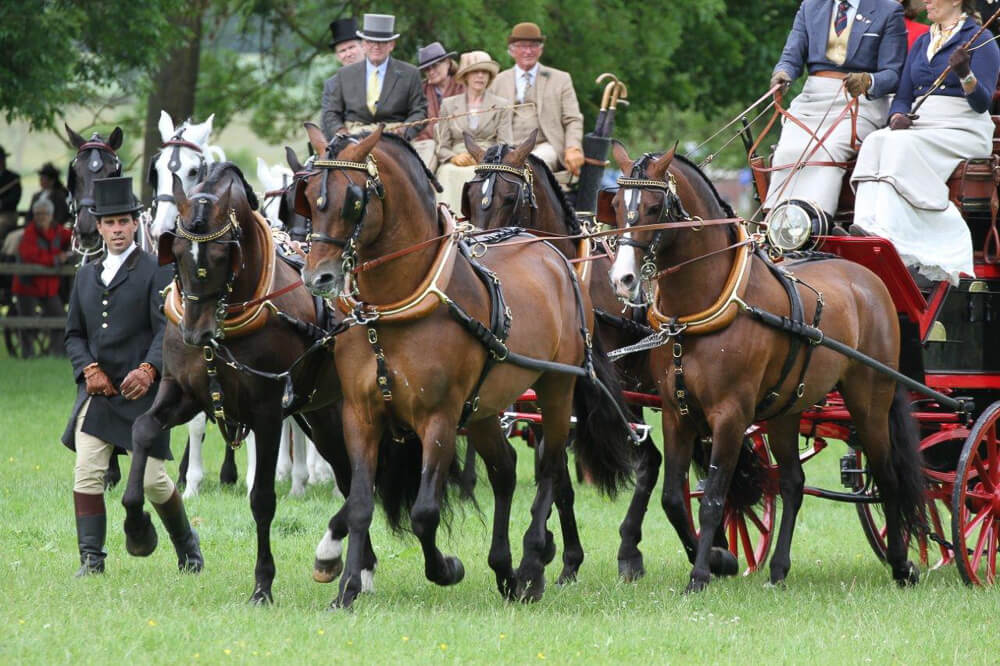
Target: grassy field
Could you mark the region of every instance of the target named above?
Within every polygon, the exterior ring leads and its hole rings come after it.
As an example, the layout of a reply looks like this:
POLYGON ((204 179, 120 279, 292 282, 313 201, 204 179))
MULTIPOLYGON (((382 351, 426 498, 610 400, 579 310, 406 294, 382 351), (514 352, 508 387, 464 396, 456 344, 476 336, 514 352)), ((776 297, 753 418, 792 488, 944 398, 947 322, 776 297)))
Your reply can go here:
MULTIPOLYGON (((578 515, 587 556, 578 583, 560 589, 551 584, 541 602, 530 606, 501 601, 486 561, 492 500, 481 483, 479 495, 486 517, 467 510, 442 538, 445 550, 462 558, 468 575, 458 587, 440 588, 423 579, 421 554, 414 537, 393 538, 378 515, 372 535, 379 558, 375 594, 360 598, 353 612, 327 612, 335 587, 315 584, 309 579, 314 548, 330 515, 340 504, 329 486, 311 487, 304 499, 287 499, 288 483, 279 484, 280 501, 272 536, 278 571, 273 608, 251 608, 244 603, 251 590, 255 545, 253 523, 242 485, 233 490, 210 482, 187 507, 200 532, 207 566, 200 576, 179 575, 170 543, 160 528, 160 548, 148 559, 130 558, 123 549, 121 487, 109 492, 108 574, 79 581, 71 577, 78 564, 71 495, 73 456, 58 443, 75 391, 65 359, 18 361, 0 357, 0 586, 5 600, 0 609, 0 663, 302 663, 323 660, 344 663, 627 663, 996 664, 1000 658, 1000 590, 965 588, 954 567, 926 573, 917 589, 898 590, 866 544, 852 507, 805 499, 793 550, 793 566, 786 589, 767 588, 766 573, 715 582, 705 594, 681 596, 689 568, 655 498, 648 515, 643 545, 648 575, 633 585, 616 581, 617 528, 626 508, 625 497, 613 503, 582 487, 577 494, 578 515)), ((522 447, 512 533, 516 559, 531 497, 530 459, 522 447)), ((828 451, 807 467, 810 483, 836 488, 838 451, 828 451)), ((215 473, 221 460, 221 439, 212 430, 206 466, 215 473)), ((547 569, 550 581, 558 574, 559 559, 547 569)), ((181 452, 177 430, 173 450, 181 452)))

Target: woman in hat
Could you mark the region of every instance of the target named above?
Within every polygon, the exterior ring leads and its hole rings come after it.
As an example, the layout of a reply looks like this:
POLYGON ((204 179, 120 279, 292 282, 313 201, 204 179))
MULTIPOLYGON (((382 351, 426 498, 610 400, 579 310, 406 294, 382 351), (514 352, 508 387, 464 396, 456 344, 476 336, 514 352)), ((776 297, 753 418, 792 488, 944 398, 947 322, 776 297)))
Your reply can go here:
POLYGON ((36 192, 31 198, 29 212, 29 221, 36 201, 44 195, 52 203, 54 210, 52 217, 53 224, 58 226, 66 223, 70 219, 68 203, 69 194, 67 188, 60 182, 60 173, 51 162, 47 162, 38 170, 40 191, 36 192))
POLYGON ((513 142, 512 118, 509 100, 494 94, 487 89, 499 71, 499 65, 485 51, 474 51, 462 54, 458 71, 455 76, 456 81, 466 87, 465 93, 444 99, 440 111, 442 118, 436 125, 436 154, 440 164, 436 175, 443 188, 438 200, 445 202, 454 210, 460 210, 463 185, 474 175, 475 160, 465 149, 463 133, 467 131, 478 144, 485 145, 513 142))
MULTIPOLYGON (((434 42, 418 51, 418 68, 424 75, 423 91, 427 101, 427 118, 439 117, 442 100, 462 93, 466 88, 454 78, 458 66, 454 59, 456 52, 447 52, 440 42, 434 42)), ((432 173, 437 168, 436 146, 434 137, 435 121, 428 121, 411 143, 432 173)))

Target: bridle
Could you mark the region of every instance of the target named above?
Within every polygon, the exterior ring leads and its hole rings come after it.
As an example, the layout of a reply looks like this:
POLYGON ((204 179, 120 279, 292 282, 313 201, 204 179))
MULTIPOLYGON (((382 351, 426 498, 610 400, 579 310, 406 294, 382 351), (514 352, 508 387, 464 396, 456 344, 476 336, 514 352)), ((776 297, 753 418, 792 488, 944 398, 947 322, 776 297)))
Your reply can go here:
MULTIPOLYGON (((163 143, 158 151, 154 153, 150 161, 147 179, 154 192, 158 186, 158 181, 156 165, 164 149, 173 148, 167 166, 170 172, 176 174, 181 169, 180 148, 187 148, 196 152, 198 163, 196 182, 199 182, 205 178, 208 166, 202 146, 184 139, 183 134, 188 127, 181 127, 172 138, 163 143)), ((158 194, 153 198, 154 205, 159 202, 166 202, 176 205, 176 200, 172 193, 158 194)))
MULTIPOLYGON (((78 201, 73 195, 76 184, 76 175, 75 168, 80 157, 86 153, 87 169, 91 174, 97 174, 104 165, 104 158, 101 153, 108 153, 114 160, 114 170, 105 177, 120 177, 122 170, 122 164, 114 148, 104 141, 95 133, 92 138, 79 146, 76 154, 69 166, 67 178, 67 189, 70 195, 68 205, 70 215, 74 222, 74 232, 76 225, 76 220, 80 210, 92 207, 97 204, 92 196, 84 196, 78 201)), ((89 257, 97 255, 103 252, 103 242, 94 247, 86 247, 81 244, 75 232, 71 240, 71 250, 75 253, 81 255, 81 260, 84 264, 89 257)))
POLYGON ((517 188, 517 195, 510 221, 504 226, 522 226, 531 229, 534 225, 534 217, 537 211, 537 203, 534 191, 534 173, 528 163, 521 168, 499 163, 505 153, 502 148, 510 148, 506 146, 500 146, 498 150, 491 148, 485 158, 488 162, 474 166, 477 177, 463 185, 462 206, 463 217, 470 218, 469 190, 472 185, 481 183, 481 197, 478 204, 482 211, 487 211, 492 205, 495 195, 496 182, 498 178, 517 188), (521 216, 527 217, 522 223, 517 224, 521 216), (516 180, 509 177, 514 176, 516 180))

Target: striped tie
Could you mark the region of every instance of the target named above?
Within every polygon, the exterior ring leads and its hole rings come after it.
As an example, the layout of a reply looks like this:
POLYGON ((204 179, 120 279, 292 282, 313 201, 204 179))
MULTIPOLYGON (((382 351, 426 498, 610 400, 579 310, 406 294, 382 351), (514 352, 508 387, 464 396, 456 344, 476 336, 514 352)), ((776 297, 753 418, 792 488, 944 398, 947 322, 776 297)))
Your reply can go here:
POLYGON ((847 13, 849 6, 848 0, 842 0, 839 4, 834 26, 837 37, 841 35, 841 34, 847 26, 847 13))

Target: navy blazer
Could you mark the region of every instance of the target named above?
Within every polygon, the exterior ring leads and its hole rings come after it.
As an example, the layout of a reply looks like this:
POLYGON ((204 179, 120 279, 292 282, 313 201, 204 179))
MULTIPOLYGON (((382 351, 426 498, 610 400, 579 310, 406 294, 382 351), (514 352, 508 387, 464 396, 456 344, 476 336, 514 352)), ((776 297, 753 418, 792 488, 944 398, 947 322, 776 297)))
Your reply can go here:
MULTIPOLYGON (((909 112, 916 97, 924 95, 947 66, 951 53, 971 38, 979 28, 978 24, 970 17, 965 23, 934 56, 929 62, 927 56, 930 34, 921 35, 916 41, 908 56, 902 75, 898 91, 889 113, 890 119, 893 114, 909 112)), ((949 73, 940 87, 932 94, 961 97, 965 96, 971 108, 980 114, 988 109, 1000 75, 1000 50, 989 30, 984 30, 971 51, 971 69, 977 80, 976 90, 966 96, 957 75, 953 72, 949 73)))
POLYGON ((902 5, 895 0, 859 0, 857 12, 849 36, 846 60, 841 67, 826 59, 826 53, 832 16, 836 0, 804 0, 799 8, 779 61, 773 71, 785 71, 795 81, 806 67, 809 73, 828 70, 843 72, 869 72, 874 80, 868 94, 870 98, 878 98, 893 93, 897 87, 907 51, 907 35, 903 19, 902 5))

